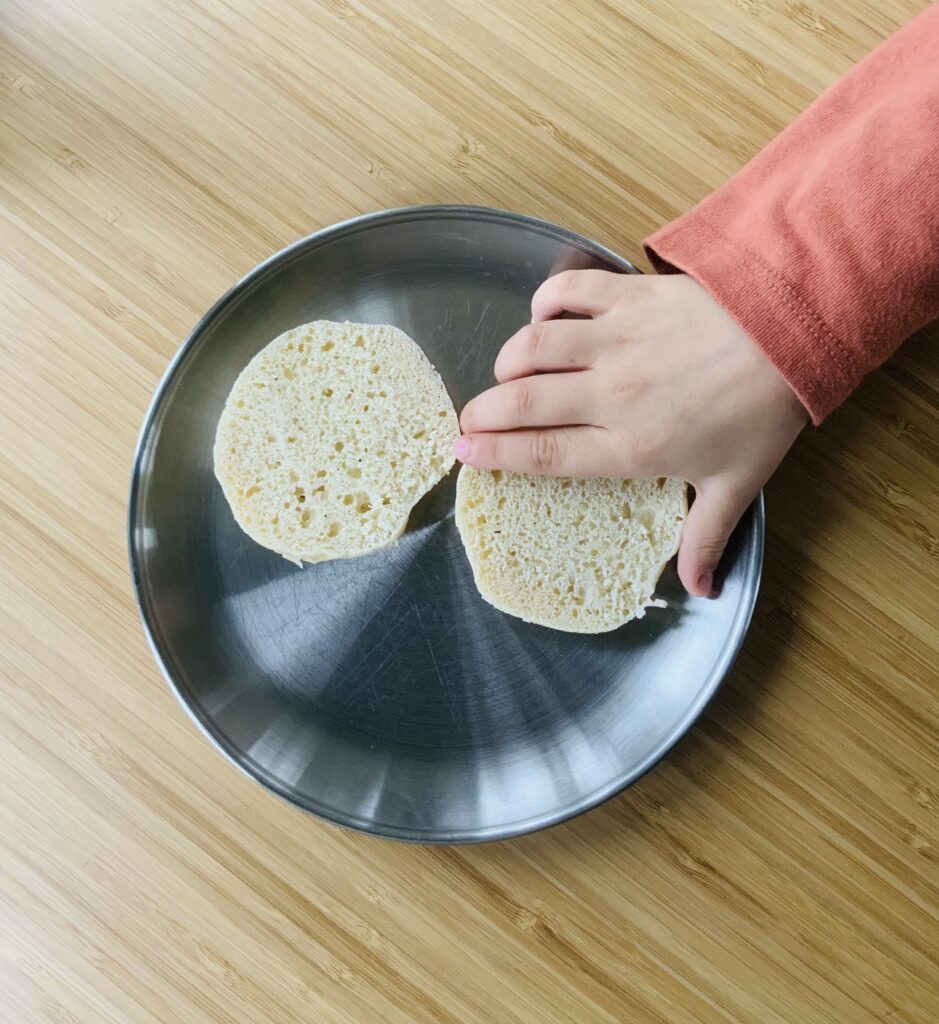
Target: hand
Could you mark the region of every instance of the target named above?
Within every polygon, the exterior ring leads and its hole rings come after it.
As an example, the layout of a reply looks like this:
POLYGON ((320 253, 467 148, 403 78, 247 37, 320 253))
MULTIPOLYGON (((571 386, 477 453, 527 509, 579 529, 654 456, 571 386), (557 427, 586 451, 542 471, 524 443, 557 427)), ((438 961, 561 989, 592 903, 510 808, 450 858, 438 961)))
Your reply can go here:
POLYGON ((494 365, 498 385, 469 402, 462 414, 457 456, 465 465, 533 474, 580 477, 645 478, 665 476, 683 479, 694 486, 696 496, 685 523, 678 562, 679 577, 691 595, 714 596, 715 571, 733 528, 794 441, 809 417, 788 384, 750 338, 701 286, 686 275, 644 276, 588 270, 563 272, 543 283, 532 299, 532 321, 505 344, 494 365), (554 319, 564 312, 585 315, 591 319, 554 319))

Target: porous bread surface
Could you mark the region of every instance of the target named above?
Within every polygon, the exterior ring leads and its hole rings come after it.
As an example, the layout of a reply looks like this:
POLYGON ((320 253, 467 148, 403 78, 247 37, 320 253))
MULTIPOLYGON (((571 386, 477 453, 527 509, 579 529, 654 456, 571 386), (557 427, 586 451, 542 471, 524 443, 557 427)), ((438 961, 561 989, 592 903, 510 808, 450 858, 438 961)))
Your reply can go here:
POLYGON ((411 509, 452 467, 454 442, 460 436, 456 414, 443 382, 418 345, 406 333, 392 326, 317 321, 286 331, 257 353, 235 381, 219 422, 214 449, 215 472, 239 525, 253 540, 291 560, 313 562, 361 555, 393 544, 404 532, 411 509))
POLYGON ((665 605, 653 596, 661 571, 677 551, 687 507, 687 490, 684 482, 664 478, 657 480, 570 479, 530 476, 462 467, 457 483, 456 521, 481 595, 498 609, 529 622, 569 632, 596 633, 609 631, 636 617, 643 617, 646 607, 665 605))

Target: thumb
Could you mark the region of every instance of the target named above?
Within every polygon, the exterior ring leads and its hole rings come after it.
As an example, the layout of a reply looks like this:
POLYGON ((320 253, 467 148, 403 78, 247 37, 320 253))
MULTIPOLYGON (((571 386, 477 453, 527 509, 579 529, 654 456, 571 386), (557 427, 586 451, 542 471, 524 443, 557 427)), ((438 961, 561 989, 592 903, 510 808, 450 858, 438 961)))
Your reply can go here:
POLYGON ((685 522, 678 559, 678 571, 681 581, 688 593, 697 596, 717 596, 718 590, 715 580, 715 573, 732 531, 750 503, 733 492, 726 482, 712 481, 696 489, 696 495, 685 522))

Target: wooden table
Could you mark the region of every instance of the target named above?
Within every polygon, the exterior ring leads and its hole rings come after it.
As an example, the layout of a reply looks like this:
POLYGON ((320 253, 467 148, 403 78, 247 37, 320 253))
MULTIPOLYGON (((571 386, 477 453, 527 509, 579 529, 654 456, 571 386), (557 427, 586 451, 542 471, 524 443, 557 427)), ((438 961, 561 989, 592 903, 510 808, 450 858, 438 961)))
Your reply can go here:
POLYGON ((2 197, 0 446, 0 1019, 6 1024, 188 1024, 192 1022, 438 1022, 442 1024, 935 1022, 939 1017, 939 712, 939 334, 917 337, 819 431, 807 432, 768 488, 769 533, 763 596, 743 654, 707 715, 659 769, 603 808, 547 833, 476 849, 416 849, 343 833, 286 806, 232 769, 197 733, 160 677, 139 627, 126 570, 124 520, 129 468, 138 428, 156 381, 193 323, 229 284, 276 249, 319 227, 369 209, 453 200, 517 208, 573 227, 641 262, 639 239, 719 184, 847 68, 923 5, 905 0, 642 2, 465 0, 125 0, 6 0, 0 14, 0 193, 2 197))

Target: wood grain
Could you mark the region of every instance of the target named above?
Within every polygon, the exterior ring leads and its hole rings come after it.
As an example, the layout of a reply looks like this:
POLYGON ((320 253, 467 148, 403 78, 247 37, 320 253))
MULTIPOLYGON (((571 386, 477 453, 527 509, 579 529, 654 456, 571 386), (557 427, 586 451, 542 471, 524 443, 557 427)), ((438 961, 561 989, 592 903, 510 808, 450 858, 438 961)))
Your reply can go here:
POLYGON ((0 581, 0 1019, 11 1024, 168 1024, 172 1022, 424 1022, 463 1024, 718 1022, 722 1024, 930 1024, 939 1018, 939 634, 939 345, 936 331, 916 338, 819 431, 806 434, 769 487, 766 583, 752 632, 730 680, 698 726, 657 770, 617 800, 568 825, 503 845, 460 849, 412 849, 339 832, 285 806, 231 769, 194 730, 155 669, 133 609, 124 553, 125 497, 135 436, 158 377, 194 321, 231 282, 273 251, 315 228, 367 210, 413 203, 464 201, 515 208, 567 224, 640 261, 639 239, 717 186, 834 79, 923 5, 905 0, 745 0, 678 5, 660 0, 474 0, 238 0, 6 0, 0 14, 0 344, 0 581))

